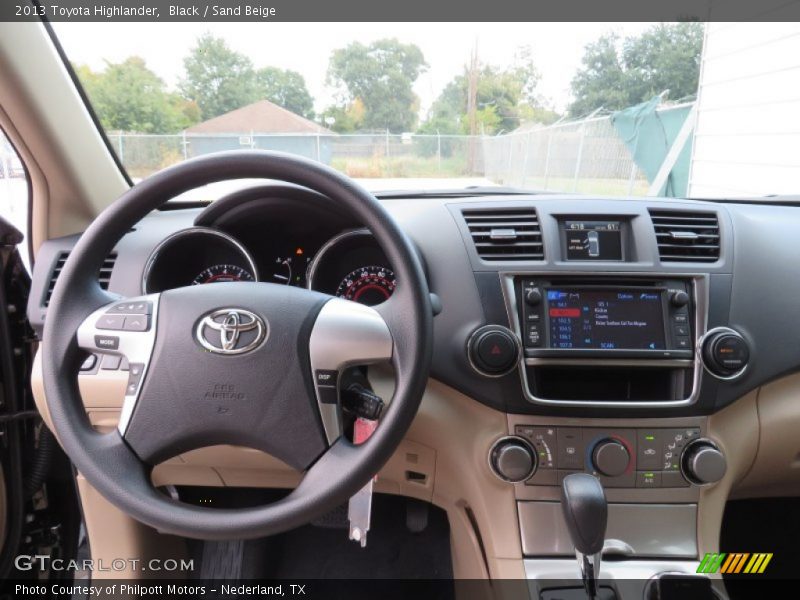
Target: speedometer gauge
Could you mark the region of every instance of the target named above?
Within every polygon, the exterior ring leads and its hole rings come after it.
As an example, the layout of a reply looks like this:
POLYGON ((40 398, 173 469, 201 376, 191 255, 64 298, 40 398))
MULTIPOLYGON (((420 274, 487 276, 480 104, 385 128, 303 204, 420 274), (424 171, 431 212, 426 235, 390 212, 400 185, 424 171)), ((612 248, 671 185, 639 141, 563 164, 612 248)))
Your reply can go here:
POLYGON ((192 285, 204 284, 218 282, 249 281, 254 281, 254 277, 250 272, 243 268, 232 264, 218 264, 205 269, 192 280, 192 285))
POLYGON ((370 306, 382 303, 391 296, 396 286, 395 272, 387 268, 379 266, 364 266, 349 273, 338 286, 336 293, 338 297, 358 302, 370 306))

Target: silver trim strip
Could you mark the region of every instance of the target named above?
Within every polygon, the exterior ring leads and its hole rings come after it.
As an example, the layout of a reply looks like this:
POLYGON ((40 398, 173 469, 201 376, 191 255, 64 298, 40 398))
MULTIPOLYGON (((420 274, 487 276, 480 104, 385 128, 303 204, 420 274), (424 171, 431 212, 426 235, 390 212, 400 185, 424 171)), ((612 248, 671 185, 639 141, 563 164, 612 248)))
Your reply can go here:
POLYGON ((108 354, 121 356, 127 358, 129 364, 143 364, 142 372, 134 394, 128 394, 126 390, 117 429, 124 436, 148 373, 148 369, 156 339, 157 323, 160 294, 152 294, 143 296, 128 298, 121 298, 98 309, 89 315, 77 329, 77 339, 80 347, 90 352, 102 355, 108 354), (126 303, 133 303, 146 300, 151 303, 150 324, 149 329, 143 332, 133 331, 120 331, 96 328, 96 322, 113 306, 126 303), (118 347, 115 351, 97 347, 95 342, 95 335, 114 336, 119 339, 118 347))
POLYGON ((341 370, 354 365, 364 365, 391 360, 393 353, 393 339, 388 326, 380 314, 373 308, 354 302, 333 297, 322 308, 313 326, 309 340, 310 362, 317 400, 324 429, 329 443, 338 438, 342 430, 339 403, 324 403, 316 380, 316 373, 320 370, 336 371, 341 375, 341 370))
MULTIPOLYGON (((531 403, 546 405, 606 408, 657 408, 687 406, 695 403, 699 397, 700 381, 703 369, 701 359, 695 354, 692 387, 690 395, 686 398, 678 400, 652 401, 565 400, 544 399, 534 396, 530 391, 525 365, 527 360, 520 364, 519 368, 524 397, 531 403)), ((610 271, 601 273, 603 278, 645 278, 649 279, 680 278, 692 280, 693 294, 695 302, 695 347, 699 346, 699 341, 705 333, 707 322, 708 300, 708 276, 704 274, 688 273, 617 272, 610 271)), ((597 272, 572 271, 562 273, 550 271, 501 271, 499 273, 508 319, 516 336, 522 337, 519 315, 514 288, 514 277, 557 277, 561 276, 578 277, 584 276, 599 277, 597 272)), ((645 360, 657 360, 662 366, 667 366, 667 362, 657 359, 644 359, 635 362, 641 363, 645 360)), ((572 359, 569 364, 581 364, 572 359)), ((627 361, 614 364, 628 365, 627 361)), ((594 360, 592 364, 601 364, 594 360)))
POLYGON ((146 294, 150 293, 148 285, 150 273, 160 253, 166 245, 172 242, 176 239, 187 235, 202 234, 213 235, 219 237, 232 244, 237 251, 241 253, 248 263, 255 281, 259 281, 259 274, 254 260, 250 253, 240 242, 230 235, 224 232, 204 226, 195 226, 180 230, 169 235, 158 243, 149 256, 142 274, 141 287, 143 293, 146 294))
POLYGON ((314 279, 322 259, 330 250, 347 238, 359 236, 366 236, 375 239, 371 232, 365 228, 358 228, 344 231, 329 239, 319 250, 309 264, 306 273, 306 287, 310 290, 314 290, 314 279))

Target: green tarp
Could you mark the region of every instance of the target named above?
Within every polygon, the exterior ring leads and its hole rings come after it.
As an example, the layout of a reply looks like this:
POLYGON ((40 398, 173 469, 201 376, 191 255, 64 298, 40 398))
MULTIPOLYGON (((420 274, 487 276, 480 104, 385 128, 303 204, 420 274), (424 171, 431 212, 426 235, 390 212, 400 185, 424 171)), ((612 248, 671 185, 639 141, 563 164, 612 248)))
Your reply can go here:
MULTIPOLYGON (((611 121, 616 131, 631 153, 637 166, 647 177, 648 182, 652 183, 691 109, 692 104, 659 110, 660 98, 657 96, 647 102, 615 112, 611 117, 611 121)), ((658 196, 675 197, 684 197, 687 191, 691 152, 691 135, 682 149, 665 185, 659 192, 658 196)))

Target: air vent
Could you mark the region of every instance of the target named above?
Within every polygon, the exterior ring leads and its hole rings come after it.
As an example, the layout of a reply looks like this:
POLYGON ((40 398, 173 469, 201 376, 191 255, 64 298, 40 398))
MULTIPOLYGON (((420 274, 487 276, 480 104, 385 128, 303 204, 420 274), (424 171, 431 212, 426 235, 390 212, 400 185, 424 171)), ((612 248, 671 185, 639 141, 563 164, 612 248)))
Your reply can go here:
POLYGON ((532 209, 470 209, 461 211, 478 254, 484 261, 536 261, 544 259, 544 251, 540 225, 536 211, 532 209))
MULTIPOLYGON (((51 274, 44 302, 44 307, 48 306, 57 280, 64 266, 69 255, 69 252, 61 252, 58 256, 51 274)), ((113 253, 104 260, 98 275, 98 280, 102 289, 108 289, 112 271, 116 260, 117 255, 113 253)))
POLYGON ((665 262, 714 262, 718 260, 720 255, 720 238, 718 218, 714 212, 681 212, 649 209, 656 236, 660 259, 665 262))

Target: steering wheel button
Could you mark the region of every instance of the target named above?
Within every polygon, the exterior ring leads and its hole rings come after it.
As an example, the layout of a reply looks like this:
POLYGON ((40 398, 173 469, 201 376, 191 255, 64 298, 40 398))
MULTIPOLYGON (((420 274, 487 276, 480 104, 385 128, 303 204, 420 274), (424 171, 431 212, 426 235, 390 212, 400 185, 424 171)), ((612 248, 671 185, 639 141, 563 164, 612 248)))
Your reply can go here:
POLYGON ((105 355, 102 360, 101 365, 101 370, 116 370, 120 367, 121 357, 118 355, 105 355))
POLYGON ((103 335, 95 335, 94 339, 96 347, 100 349, 113 350, 117 350, 119 346, 119 337, 115 336, 103 335))
POLYGON ((150 302, 144 301, 137 301, 133 302, 122 302, 111 307, 108 311, 109 313, 120 314, 128 314, 147 315, 151 314, 152 306, 150 302))
POLYGON ((123 329, 126 331, 147 331, 149 328, 149 318, 145 315, 133 315, 131 316, 125 317, 125 320, 123 329))
POLYGON ((91 371, 95 367, 97 360, 97 355, 93 354, 88 355, 80 367, 80 371, 91 371))
POLYGON ((123 330, 125 326, 125 317, 121 315, 103 315, 97 320, 96 326, 98 329, 107 330, 123 330))
POLYGON ((315 375, 316 383, 318 387, 330 387, 335 388, 337 387, 338 371, 334 370, 316 370, 315 375))

